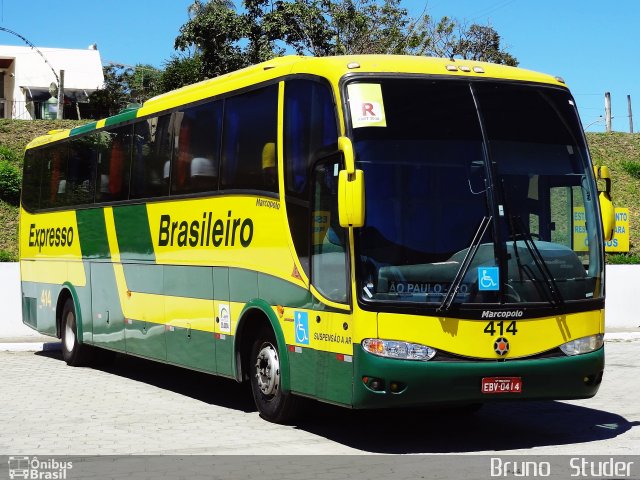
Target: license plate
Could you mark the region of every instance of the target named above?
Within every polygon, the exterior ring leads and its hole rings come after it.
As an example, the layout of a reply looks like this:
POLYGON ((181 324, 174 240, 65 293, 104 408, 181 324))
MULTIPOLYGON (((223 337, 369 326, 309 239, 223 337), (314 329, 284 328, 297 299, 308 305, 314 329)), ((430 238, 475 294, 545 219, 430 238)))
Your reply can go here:
POLYGON ((522 393, 522 381, 521 377, 486 377, 482 378, 481 389, 481 393, 486 394, 515 393, 522 393))

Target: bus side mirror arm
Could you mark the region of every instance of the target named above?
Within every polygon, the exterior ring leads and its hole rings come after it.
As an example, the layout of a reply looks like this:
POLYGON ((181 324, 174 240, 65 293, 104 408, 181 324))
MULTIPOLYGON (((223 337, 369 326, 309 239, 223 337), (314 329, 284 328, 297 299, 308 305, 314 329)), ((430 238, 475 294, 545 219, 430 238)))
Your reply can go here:
POLYGON ((355 160, 353 146, 351 140, 347 137, 342 136, 338 138, 338 148, 343 156, 345 168, 339 172, 338 185, 338 204, 339 222, 342 227, 361 227, 364 225, 365 213, 365 196, 364 171, 355 168, 355 160))
POLYGON ((599 202, 602 221, 604 241, 609 241, 613 239, 616 221, 615 216, 615 209, 611 197, 611 181, 610 172, 607 166, 593 166, 596 180, 605 180, 605 190, 599 192, 599 202))

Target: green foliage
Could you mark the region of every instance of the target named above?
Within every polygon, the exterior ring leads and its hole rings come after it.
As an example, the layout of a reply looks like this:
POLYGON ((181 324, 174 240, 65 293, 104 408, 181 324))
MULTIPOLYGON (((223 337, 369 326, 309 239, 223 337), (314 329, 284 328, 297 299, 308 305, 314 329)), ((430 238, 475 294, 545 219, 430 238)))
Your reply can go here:
POLYGON ((159 84, 160 90, 164 92, 172 90, 191 84, 195 83, 203 79, 203 67, 200 55, 188 56, 181 56, 175 55, 165 63, 165 68, 160 78, 159 84))
POLYGON ((631 160, 626 160, 621 162, 621 166, 629 175, 637 179, 640 179, 640 162, 635 161, 631 160))
POLYGON ((0 199, 16 206, 19 201, 21 186, 21 171, 16 165, 5 160, 0 160, 0 199))
POLYGON ((459 21, 445 16, 437 22, 429 16, 425 16, 413 25, 411 33, 408 37, 406 53, 414 55, 427 55, 450 58, 458 57, 469 60, 482 61, 513 66, 518 66, 518 60, 501 47, 501 36, 489 25, 472 24, 468 27, 459 21))
POLYGON ((0 262, 13 262, 17 261, 17 255, 11 252, 4 250, 0 250, 0 262))
POLYGON ((21 159, 22 155, 10 147, 4 145, 0 145, 0 162, 7 162, 13 164, 19 164, 21 159))
POLYGON ((640 264, 640 255, 636 254, 615 254, 611 253, 606 255, 606 264, 615 264, 619 265, 624 264, 640 264))
POLYGON ((417 19, 409 18, 407 10, 400 5, 400 0, 281 0, 273 2, 264 0, 244 0, 242 14, 237 11, 234 2, 227 0, 196 0, 189 9, 190 19, 181 28, 174 47, 183 52, 189 52, 200 61, 200 79, 217 76, 282 54, 289 48, 302 55, 307 54, 318 56, 353 54, 403 54, 445 56, 517 65, 518 61, 501 47, 499 34, 490 26, 473 24, 468 28, 459 21, 445 17, 437 22, 426 14, 417 19))
POLYGON ((141 103, 161 92, 160 83, 162 72, 149 65, 138 65, 134 67, 117 64, 107 64, 103 69, 105 81, 104 88, 92 92, 89 96, 89 102, 95 109, 98 117, 114 115, 132 103, 141 103))

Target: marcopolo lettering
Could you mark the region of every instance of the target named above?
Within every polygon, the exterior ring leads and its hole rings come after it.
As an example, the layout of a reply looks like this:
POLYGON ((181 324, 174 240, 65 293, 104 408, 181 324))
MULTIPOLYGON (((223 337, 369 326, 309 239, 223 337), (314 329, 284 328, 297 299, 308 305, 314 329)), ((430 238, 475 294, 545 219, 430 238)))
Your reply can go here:
POLYGON ((46 246, 53 247, 59 247, 72 246, 74 239, 74 231, 73 227, 61 227, 37 228, 36 224, 30 224, 29 239, 29 247, 38 247, 38 251, 41 252, 42 248, 46 246))
POLYGON ((519 310, 499 311, 483 310, 481 318, 500 318, 504 319, 513 318, 519 318, 523 316, 523 310, 519 310))
POLYGON ((245 248, 251 244, 254 232, 253 221, 249 218, 232 218, 232 213, 229 209, 226 219, 219 218, 214 219, 212 212, 203 212, 201 220, 173 220, 170 214, 164 214, 160 216, 158 246, 199 247, 207 247, 234 246, 238 243, 245 248))

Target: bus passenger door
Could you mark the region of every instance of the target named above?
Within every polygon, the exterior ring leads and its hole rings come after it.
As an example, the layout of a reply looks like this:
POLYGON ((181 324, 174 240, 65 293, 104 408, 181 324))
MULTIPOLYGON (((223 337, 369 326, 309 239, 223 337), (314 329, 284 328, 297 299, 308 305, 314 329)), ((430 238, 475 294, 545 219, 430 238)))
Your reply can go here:
POLYGON ((347 229, 340 227, 337 202, 338 180, 341 163, 339 157, 333 156, 316 164, 313 177, 314 185, 312 204, 311 235, 312 244, 311 255, 311 283, 319 295, 315 300, 317 304, 316 323, 320 331, 315 343, 317 353, 316 376, 316 395, 321 398, 345 404, 351 404, 353 371, 352 357, 353 353, 351 336, 352 328, 350 316, 347 312, 342 313, 340 308, 348 304, 347 229))
POLYGON ((113 264, 109 262, 92 262, 91 267, 92 318, 93 322, 93 342, 99 346, 124 352, 125 348, 124 317, 120 303, 115 277, 113 264))

